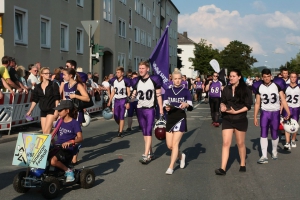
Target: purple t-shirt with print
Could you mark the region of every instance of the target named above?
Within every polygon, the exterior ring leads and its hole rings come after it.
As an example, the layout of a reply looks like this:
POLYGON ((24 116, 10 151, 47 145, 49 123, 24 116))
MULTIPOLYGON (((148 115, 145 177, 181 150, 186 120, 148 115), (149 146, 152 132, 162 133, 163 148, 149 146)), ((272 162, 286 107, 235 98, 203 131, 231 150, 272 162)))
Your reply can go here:
POLYGON ((222 83, 223 82, 217 81, 212 81, 212 82, 209 88, 209 97, 210 97, 217 98, 215 97, 219 98, 221 97, 222 83))
POLYGON ((58 144, 62 144, 70 140, 74 140, 77 135, 78 132, 82 132, 80 125, 80 123, 74 119, 71 119, 73 120, 67 123, 63 122, 62 122, 60 127, 57 133, 57 141, 54 143, 58 144))

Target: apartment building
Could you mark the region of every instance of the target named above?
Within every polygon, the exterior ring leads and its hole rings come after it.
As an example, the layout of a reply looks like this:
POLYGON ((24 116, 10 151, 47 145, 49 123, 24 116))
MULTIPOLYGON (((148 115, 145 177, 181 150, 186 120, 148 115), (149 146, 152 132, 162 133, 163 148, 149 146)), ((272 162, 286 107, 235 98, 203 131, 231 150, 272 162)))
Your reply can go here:
POLYGON ((177 66, 177 37, 178 23, 177 21, 179 12, 178 10, 171 0, 94 0, 94 20, 99 20, 99 25, 94 35, 94 42, 103 46, 104 46, 104 56, 101 57, 99 63, 93 66, 93 70, 99 73, 101 77, 115 72, 116 67, 123 66, 126 70, 130 69, 133 71, 138 71, 138 63, 143 60, 148 60, 161 35, 169 21, 172 20, 169 30, 170 67, 170 72, 177 66))
POLYGON ((1 5, 4 6, 2 25, 2 34, 0 38, 0 56, 7 55, 14 57, 19 65, 24 65, 27 69, 28 64, 40 62, 42 66, 50 67, 52 69, 56 68, 60 66, 65 66, 65 61, 71 59, 76 60, 79 66, 84 68, 84 70, 88 70, 89 57, 88 38, 81 24, 81 20, 90 20, 92 17, 92 1, 88 0, 21 0, 2 0, 1 5))

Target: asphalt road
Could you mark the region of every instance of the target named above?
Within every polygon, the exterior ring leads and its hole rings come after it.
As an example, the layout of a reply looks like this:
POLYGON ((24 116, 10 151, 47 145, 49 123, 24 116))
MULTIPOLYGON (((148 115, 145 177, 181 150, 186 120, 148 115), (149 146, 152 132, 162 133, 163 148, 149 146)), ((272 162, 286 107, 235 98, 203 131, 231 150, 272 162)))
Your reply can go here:
MULTIPOLYGON (((90 126, 83 129, 84 142, 79 155, 81 161, 78 167, 92 168, 96 174, 96 182, 94 187, 90 189, 82 189, 78 186, 63 188, 57 199, 87 199, 91 200, 98 199, 128 200, 135 199, 178 199, 182 200, 213 199, 223 199, 227 200, 238 199, 300 199, 298 166, 300 166, 300 144, 290 152, 283 150, 283 145, 280 141, 278 148, 278 160, 274 161, 271 158, 271 142, 269 138, 269 163, 261 165, 256 163, 260 156, 260 146, 259 142, 260 132, 259 128, 253 125, 253 109, 249 113, 249 127, 246 138, 247 156, 247 173, 239 173, 239 158, 234 138, 231 147, 231 152, 227 168, 227 176, 216 176, 213 171, 220 166, 222 141, 221 128, 216 128, 211 126, 208 104, 201 104, 193 111, 188 113, 188 132, 184 134, 180 148, 187 156, 186 169, 180 169, 178 164, 175 169, 173 175, 164 175, 170 160, 170 153, 164 141, 160 141, 153 137, 153 147, 158 158, 147 165, 143 165, 138 162, 144 149, 142 133, 137 130, 137 121, 135 120, 133 125, 135 130, 127 134, 121 139, 116 138, 117 126, 113 120, 107 121, 103 119, 92 122, 90 126)), ((11 165, 16 140, 0 144, 0 199, 41 199, 42 195, 38 189, 33 189, 25 194, 20 194, 14 191, 12 183, 13 178, 22 168, 11 165)))

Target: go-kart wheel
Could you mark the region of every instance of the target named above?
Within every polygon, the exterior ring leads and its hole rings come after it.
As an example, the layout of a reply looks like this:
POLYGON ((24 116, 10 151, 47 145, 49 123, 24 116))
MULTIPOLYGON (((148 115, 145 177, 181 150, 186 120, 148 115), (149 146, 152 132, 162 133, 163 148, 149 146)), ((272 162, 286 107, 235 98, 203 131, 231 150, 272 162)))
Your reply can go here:
POLYGON ((26 177, 26 171, 22 171, 17 174, 15 176, 13 180, 13 188, 14 188, 16 192, 21 193, 25 193, 29 191, 30 189, 31 188, 27 188, 23 186, 25 181, 23 178, 26 177))
POLYGON ((80 174, 80 184, 82 188, 86 189, 90 188, 94 185, 95 179, 95 175, 93 170, 89 169, 83 169, 80 174))
POLYGON ((41 186, 42 194, 46 199, 51 199, 55 198, 58 194, 60 189, 60 185, 59 180, 54 177, 46 177, 43 181, 41 186))

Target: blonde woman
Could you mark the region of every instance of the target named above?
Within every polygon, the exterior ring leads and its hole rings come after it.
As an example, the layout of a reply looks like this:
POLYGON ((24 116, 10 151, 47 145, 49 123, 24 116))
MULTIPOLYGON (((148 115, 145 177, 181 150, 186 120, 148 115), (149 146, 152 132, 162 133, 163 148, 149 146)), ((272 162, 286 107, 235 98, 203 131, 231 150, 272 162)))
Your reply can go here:
POLYGON ((50 69, 46 67, 45 67, 40 70, 40 77, 41 83, 37 84, 33 91, 33 97, 31 106, 28 112, 27 111, 27 116, 30 116, 33 110, 37 103, 39 103, 39 107, 41 110, 41 124, 42 130, 44 134, 49 134, 51 130, 53 123, 58 116, 58 111, 53 110, 58 104, 60 99, 59 88, 58 84, 52 82, 51 80, 51 76, 50 69))
POLYGON ((180 153, 179 148, 179 144, 184 132, 187 132, 187 127, 186 114, 185 110, 191 111, 193 110, 192 99, 190 92, 185 86, 181 84, 182 82, 182 76, 181 72, 176 68, 172 75, 173 87, 167 90, 164 96, 163 106, 168 113, 166 127, 167 131, 166 135, 166 139, 167 147, 172 151, 170 165, 165 173, 169 175, 173 174, 174 169, 174 165, 178 157, 180 161, 180 169, 185 167, 185 153, 180 153))

